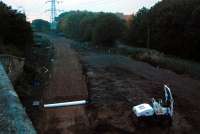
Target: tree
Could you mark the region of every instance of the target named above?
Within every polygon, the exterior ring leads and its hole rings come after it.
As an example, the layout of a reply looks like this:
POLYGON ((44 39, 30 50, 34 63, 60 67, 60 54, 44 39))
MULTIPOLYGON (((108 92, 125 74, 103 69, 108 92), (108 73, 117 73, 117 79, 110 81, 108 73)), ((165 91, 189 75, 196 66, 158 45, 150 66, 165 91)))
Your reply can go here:
POLYGON ((60 31, 64 32, 67 37, 70 38, 78 40, 81 40, 82 39, 81 35, 82 37, 82 29, 80 28, 80 24, 83 19, 87 16, 89 16, 93 14, 93 13, 85 11, 69 11, 71 12, 66 12, 62 14, 58 17, 58 22, 59 26, 58 26, 60 31))
POLYGON ((145 47, 149 46, 146 44, 149 43, 149 39, 150 37, 149 32, 150 28, 149 19, 148 14, 149 16, 149 9, 148 9, 144 7, 143 8, 139 10, 135 16, 134 17, 133 15, 134 19, 132 19, 132 23, 131 23, 129 32, 128 37, 128 42, 134 44, 136 46, 141 47, 145 47))
POLYGON ((92 39, 93 32, 96 22, 96 16, 95 14, 91 14, 91 15, 86 16, 81 20, 80 24, 81 40, 84 41, 91 41, 92 39))
POLYGON ((93 33, 92 39, 94 44, 106 46, 112 46, 115 41, 120 38, 121 38, 123 32, 124 24, 122 20, 114 14, 110 13, 100 13, 97 18, 96 21, 95 27, 93 33))
POLYGON ((200 52, 199 42, 200 44, 199 38, 200 40, 199 14, 200 0, 163 0, 154 5, 153 7, 148 10, 144 8, 140 10, 135 16, 129 31, 128 41, 132 45, 141 47, 145 47, 150 45, 151 48, 156 49, 163 52, 167 54, 190 59, 200 61, 200 57, 199 50, 200 52))
POLYGON ((9 46, 14 46, 18 49, 23 53, 25 53, 26 49, 31 45, 33 41, 33 37, 31 28, 30 23, 29 24, 26 20, 26 16, 23 14, 15 10, 12 10, 11 7, 6 6, 3 2, 0 2, 0 39, 2 43, 3 44, 9 46))
POLYGON ((118 39, 121 39, 122 34, 125 26, 124 25, 124 21, 114 14, 110 13, 96 13, 84 11, 70 11, 72 12, 67 12, 62 14, 58 17, 59 23, 59 30, 65 33, 65 35, 69 38, 75 39, 81 41, 86 41, 93 42, 93 44, 111 45, 118 39))
POLYGON ((33 20, 32 23, 32 27, 34 31, 41 32, 49 32, 50 30, 50 23, 47 21, 40 19, 35 19, 37 20, 33 20))
POLYGON ((198 59, 200 62, 200 52, 199 54, 200 48, 200 4, 198 7, 194 9, 192 13, 189 21, 188 22, 187 28, 185 33, 185 37, 186 41, 184 48, 186 48, 185 51, 186 51, 186 55, 185 56, 190 58, 191 59, 198 59))

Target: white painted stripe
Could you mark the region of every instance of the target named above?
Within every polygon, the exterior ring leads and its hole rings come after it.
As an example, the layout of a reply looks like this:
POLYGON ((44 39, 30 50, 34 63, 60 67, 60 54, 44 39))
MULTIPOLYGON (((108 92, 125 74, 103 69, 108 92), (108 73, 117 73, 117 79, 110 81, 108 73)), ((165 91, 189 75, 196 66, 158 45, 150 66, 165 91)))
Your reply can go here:
POLYGON ((44 104, 44 108, 49 108, 62 107, 72 106, 81 105, 87 104, 87 101, 85 100, 81 100, 79 101, 66 102, 60 103, 46 104, 44 104))

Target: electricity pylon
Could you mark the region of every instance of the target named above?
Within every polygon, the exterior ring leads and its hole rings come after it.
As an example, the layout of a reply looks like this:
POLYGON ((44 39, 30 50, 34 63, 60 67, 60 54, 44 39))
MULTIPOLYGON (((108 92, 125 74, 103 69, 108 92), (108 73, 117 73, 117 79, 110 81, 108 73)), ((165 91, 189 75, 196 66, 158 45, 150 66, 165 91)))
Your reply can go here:
POLYGON ((50 10, 47 10, 51 12, 50 20, 51 24, 51 30, 56 30, 57 26, 57 21, 56 20, 57 14, 57 10, 56 6, 58 2, 57 0, 50 0, 46 2, 50 2, 51 3, 51 7, 50 10))

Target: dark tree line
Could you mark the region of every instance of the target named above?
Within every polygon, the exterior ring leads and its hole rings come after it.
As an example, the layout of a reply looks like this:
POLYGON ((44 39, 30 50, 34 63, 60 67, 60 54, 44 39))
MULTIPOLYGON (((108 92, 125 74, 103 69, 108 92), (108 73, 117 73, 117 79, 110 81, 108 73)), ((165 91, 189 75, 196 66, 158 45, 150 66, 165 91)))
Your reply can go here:
POLYGON ((200 0, 163 0, 158 3, 150 9, 144 8, 138 11, 134 18, 132 22, 131 28, 129 30, 128 36, 127 40, 131 45, 141 47, 149 47, 166 53, 172 55, 184 58, 200 61, 200 52, 199 54, 200 48, 200 0))
POLYGON ((26 21, 26 17, 24 14, 12 9, 2 2, 0 2, 0 40, 1 50, 3 46, 4 48, 3 44, 7 46, 13 46, 19 50, 24 54, 27 47, 32 44, 33 40, 32 36, 32 32, 30 24, 26 21))
POLYGON ((32 26, 33 31, 40 32, 49 32, 50 30, 50 23, 47 21, 40 19, 35 19, 37 20, 33 20, 31 24, 32 26))
POLYGON ((84 41, 90 41, 95 44, 108 45, 113 44, 117 40, 124 41, 130 45, 138 47, 143 47, 158 50, 167 54, 175 56, 192 60, 200 61, 200 0, 162 0, 149 9, 145 8, 140 9, 133 17, 132 21, 128 23, 121 19, 117 14, 107 13, 98 13, 83 11, 75 11, 67 12, 62 14, 58 17, 59 25, 59 30, 65 33, 67 37, 84 41))
POLYGON ((110 46, 115 43, 114 42, 122 37, 123 32, 125 25, 124 21, 114 14, 110 13, 98 13, 83 11, 70 11, 72 12, 67 12, 62 14, 58 17, 59 25, 59 30, 63 32, 64 32, 67 37, 83 41, 90 41, 98 45, 100 44, 104 46, 110 46))

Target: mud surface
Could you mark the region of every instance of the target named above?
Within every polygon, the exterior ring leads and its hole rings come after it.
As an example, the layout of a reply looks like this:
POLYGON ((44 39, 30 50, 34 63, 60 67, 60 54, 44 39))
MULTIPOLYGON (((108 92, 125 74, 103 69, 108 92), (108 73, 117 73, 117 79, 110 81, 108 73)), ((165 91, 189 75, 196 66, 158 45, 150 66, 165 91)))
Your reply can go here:
POLYGON ((111 53, 107 54, 105 52, 101 53, 91 49, 83 50, 80 48, 73 46, 71 41, 59 38, 56 38, 54 44, 57 45, 57 56, 51 80, 50 81, 50 86, 44 93, 44 101, 48 102, 68 100, 82 99, 87 97, 86 93, 86 82, 90 101, 89 105, 77 107, 73 107, 53 109, 47 109, 43 110, 44 113, 39 122, 40 126, 40 130, 39 133, 66 134, 198 134, 200 131, 200 118, 198 114, 200 107, 198 104, 200 96, 200 81, 189 77, 186 75, 178 75, 172 71, 154 67, 146 63, 138 61, 119 55, 115 55, 111 53), (142 127, 138 127, 138 123, 136 118, 132 112, 132 106, 145 102, 150 104, 152 96, 157 99, 163 97, 163 84, 167 84, 172 90, 175 101, 175 113, 172 126, 166 125, 157 121, 149 122, 142 127), (83 69, 86 77, 85 79, 82 73, 82 68, 80 63, 82 63, 83 69), (73 49, 68 46, 72 45, 73 49), (78 53, 74 52, 75 49, 78 53))
MULTIPOLYGON (((44 104, 59 103, 77 100, 82 100, 88 98, 88 92, 85 81, 85 77, 82 73, 82 68, 77 56, 76 52, 71 49, 69 44, 65 38, 59 37, 47 36, 51 40, 54 45, 55 51, 55 55, 53 59, 51 59, 52 63, 52 69, 48 71, 50 71, 48 85, 43 91, 42 100, 44 104)), ((69 126, 75 125, 78 119, 80 123, 82 119, 87 124, 87 119, 85 116, 85 110, 84 106, 77 106, 75 107, 70 107, 48 108, 41 108, 42 115, 38 121, 38 133, 45 134, 68 134, 72 133, 69 126)))
MULTIPOLYGON (((200 125, 199 127, 200 118, 198 115, 198 111, 200 110, 200 106, 198 106, 198 102, 200 95, 199 91, 200 87, 200 80, 195 80, 185 75, 178 75, 172 71, 154 67, 143 62, 133 60, 124 56, 101 53, 95 53, 95 51, 80 51, 77 49, 80 53, 83 65, 84 65, 88 79, 88 83, 89 95, 91 99, 91 105, 86 108, 88 119, 90 123, 90 129, 89 133, 118 134, 127 134, 131 133, 138 134, 153 134, 157 133, 162 134, 196 134, 200 132, 200 125), (170 126, 158 121, 147 122, 142 128, 138 126, 137 120, 131 112, 132 106, 145 102, 150 103, 152 97, 159 99, 163 97, 163 84, 167 84, 172 90, 175 101, 175 113, 172 126, 170 126)), ((81 133, 80 131, 75 133, 81 133)))

